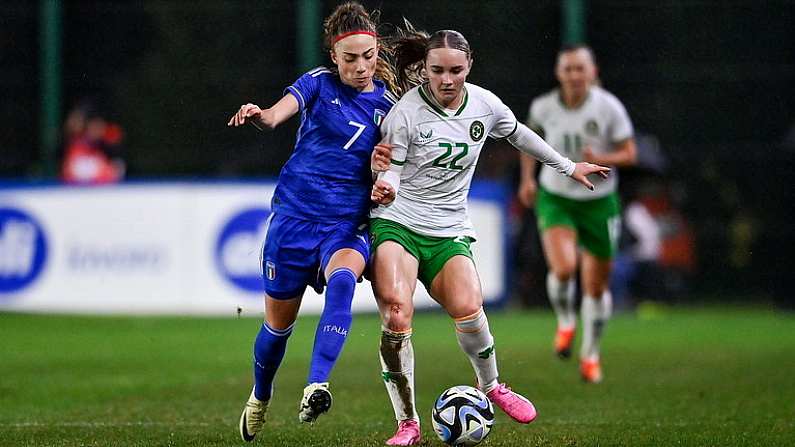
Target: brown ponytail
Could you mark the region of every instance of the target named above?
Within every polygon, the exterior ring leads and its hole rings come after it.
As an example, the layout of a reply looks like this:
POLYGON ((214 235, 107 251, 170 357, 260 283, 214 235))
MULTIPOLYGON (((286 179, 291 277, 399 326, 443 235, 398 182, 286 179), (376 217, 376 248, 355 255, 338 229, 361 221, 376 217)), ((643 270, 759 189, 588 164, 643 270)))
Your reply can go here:
POLYGON ((404 29, 396 28, 395 32, 395 36, 391 38, 390 46, 393 55, 394 67, 396 73, 397 83, 401 95, 413 87, 422 83, 425 78, 423 74, 424 65, 424 61, 430 37, 426 32, 417 30, 413 26, 409 21, 404 19, 404 29))
POLYGON ((461 33, 453 30, 440 30, 429 36, 426 32, 416 30, 410 22, 404 19, 405 29, 397 29, 391 43, 391 47, 398 84, 402 93, 425 81, 427 77, 424 72, 425 68, 425 60, 429 51, 436 48, 451 48, 466 52, 468 60, 472 58, 472 53, 469 43, 461 33))

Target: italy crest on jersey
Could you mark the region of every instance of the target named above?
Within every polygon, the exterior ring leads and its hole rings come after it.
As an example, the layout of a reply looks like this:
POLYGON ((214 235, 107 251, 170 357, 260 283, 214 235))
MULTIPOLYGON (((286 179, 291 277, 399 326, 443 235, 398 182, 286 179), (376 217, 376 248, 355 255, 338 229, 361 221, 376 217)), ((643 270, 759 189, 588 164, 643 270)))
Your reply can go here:
POLYGON ((380 109, 375 108, 374 113, 374 117, 373 115, 374 123, 378 126, 380 126, 386 114, 387 113, 380 109))
POLYGON ((266 261, 265 268, 266 277, 270 280, 275 280, 276 276, 276 268, 275 264, 271 261, 266 261))

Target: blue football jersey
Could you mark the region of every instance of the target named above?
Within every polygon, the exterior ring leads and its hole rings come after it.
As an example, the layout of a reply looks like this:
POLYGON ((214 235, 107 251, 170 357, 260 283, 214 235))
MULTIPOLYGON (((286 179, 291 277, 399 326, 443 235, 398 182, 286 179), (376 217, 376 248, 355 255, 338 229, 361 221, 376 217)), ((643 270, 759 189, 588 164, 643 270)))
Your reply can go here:
POLYGON ((373 92, 361 92, 342 83, 337 75, 324 67, 319 67, 301 76, 296 82, 285 89, 285 93, 293 94, 299 103, 301 115, 301 124, 298 130, 293 153, 281 170, 272 205, 274 212, 308 220, 324 222, 346 220, 362 221, 366 219, 370 206, 370 193, 372 182, 370 159, 373 148, 381 139, 379 127, 381 122, 397 100, 380 80, 376 80, 373 92))

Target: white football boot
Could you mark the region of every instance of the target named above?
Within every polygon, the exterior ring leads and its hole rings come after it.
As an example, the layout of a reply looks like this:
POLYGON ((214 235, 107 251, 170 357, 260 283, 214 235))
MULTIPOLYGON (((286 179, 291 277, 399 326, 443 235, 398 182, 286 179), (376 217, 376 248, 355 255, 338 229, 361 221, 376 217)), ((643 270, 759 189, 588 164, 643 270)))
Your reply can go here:
POLYGON ((311 383, 305 387, 302 399, 299 408, 299 421, 306 422, 312 423, 322 414, 328 411, 332 405, 332 396, 329 390, 329 382, 311 383))
POLYGON ((270 401, 262 401, 256 398, 253 389, 250 396, 246 403, 240 419, 239 428, 242 441, 249 442, 253 441, 257 433, 261 431, 266 419, 266 415, 270 401))

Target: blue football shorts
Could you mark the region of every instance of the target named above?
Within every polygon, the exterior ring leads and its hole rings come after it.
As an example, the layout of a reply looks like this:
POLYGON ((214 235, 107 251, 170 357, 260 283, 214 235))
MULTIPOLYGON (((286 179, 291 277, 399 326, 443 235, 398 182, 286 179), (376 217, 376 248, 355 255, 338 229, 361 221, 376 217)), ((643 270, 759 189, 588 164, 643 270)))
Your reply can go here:
POLYGON ((287 299, 302 295, 307 285, 312 286, 318 293, 322 293, 325 283, 324 271, 332 255, 340 249, 353 249, 362 254, 366 265, 369 259, 369 249, 370 245, 369 234, 366 224, 345 221, 330 223, 319 223, 274 213, 270 216, 262 251, 261 264, 265 292, 271 297, 277 299, 287 299))

